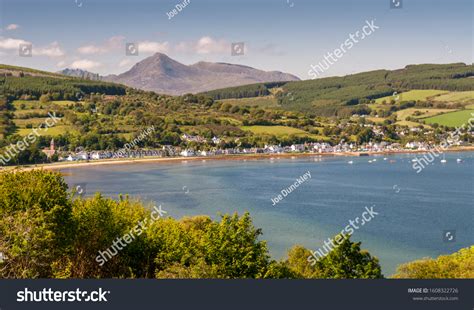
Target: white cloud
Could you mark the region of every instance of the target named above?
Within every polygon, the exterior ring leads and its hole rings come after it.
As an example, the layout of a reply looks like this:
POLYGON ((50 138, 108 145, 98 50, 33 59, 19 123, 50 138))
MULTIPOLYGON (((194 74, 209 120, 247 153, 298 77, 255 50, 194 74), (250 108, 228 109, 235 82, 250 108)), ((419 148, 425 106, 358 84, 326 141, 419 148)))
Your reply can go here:
POLYGON ((225 40, 221 39, 215 39, 209 36, 203 36, 199 40, 191 42, 181 42, 175 46, 175 50, 179 52, 193 53, 202 54, 217 54, 221 53, 226 54, 230 53, 230 43, 225 40))
MULTIPOLYGON (((35 47, 33 44, 33 56, 41 56, 56 57, 60 57, 65 55, 65 53, 60 46, 58 42, 53 42, 47 46, 39 47, 35 47)), ((6 38, 0 38, 0 49, 11 50, 18 50, 21 44, 32 44, 31 42, 20 39, 6 38)))
POLYGON ((155 52, 168 53, 170 48, 170 47, 168 42, 159 42, 147 41, 143 41, 138 43, 138 49, 139 53, 157 53, 155 52))
POLYGON ((102 44, 98 45, 94 45, 94 44, 82 46, 77 49, 80 54, 89 55, 99 54, 103 54, 122 47, 125 48, 124 41, 125 37, 123 36, 113 36, 107 40, 102 44))
POLYGON ((44 47, 34 48, 33 49, 33 56, 37 55, 41 56, 56 57, 60 57, 65 55, 65 53, 60 46, 58 42, 53 42, 49 45, 44 47))
POLYGON ((104 50, 99 47, 93 45, 89 45, 87 46, 83 46, 77 49, 80 54, 84 54, 88 55, 93 54, 98 54, 104 52, 102 51, 104 50))
POLYGON ((5 29, 9 31, 18 29, 20 26, 17 24, 9 24, 5 29))
POLYGON ((92 70, 101 67, 102 65, 101 63, 85 59, 80 59, 82 60, 77 60, 73 62, 70 66, 71 68, 75 69, 92 70))
POLYGON ((211 37, 207 36, 200 38, 195 46, 196 52, 200 54, 219 53, 228 53, 230 50, 230 44, 228 43, 224 40, 216 40, 211 37))
POLYGON ((4 39, 0 38, 0 49, 13 49, 18 50, 20 44, 30 44, 32 43, 21 39, 6 38, 4 39))

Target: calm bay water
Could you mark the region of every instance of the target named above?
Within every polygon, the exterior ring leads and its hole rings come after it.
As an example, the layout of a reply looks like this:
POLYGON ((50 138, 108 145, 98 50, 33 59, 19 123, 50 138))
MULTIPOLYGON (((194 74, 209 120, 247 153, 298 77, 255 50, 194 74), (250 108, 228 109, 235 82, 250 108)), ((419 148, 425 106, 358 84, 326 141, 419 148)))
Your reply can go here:
POLYGON ((174 163, 149 163, 96 166, 62 169, 68 184, 86 183, 87 196, 99 191, 107 196, 116 198, 121 192, 161 206, 172 217, 179 218, 184 216, 206 214, 218 219, 217 213, 250 212, 256 226, 263 229, 262 239, 266 240, 273 258, 283 258, 294 244, 300 244, 312 249, 323 247, 323 241, 341 231, 352 220, 361 215, 366 206, 373 206, 378 215, 356 231, 352 237, 352 241, 362 241, 362 247, 380 259, 384 275, 388 276, 394 273, 398 264, 428 256, 432 257, 453 252, 474 244, 474 230, 472 226, 474 215, 473 199, 474 195, 474 152, 446 153, 447 163, 443 164, 438 159, 418 175, 412 167, 412 155, 392 155, 383 160, 384 156, 358 157, 314 157, 279 159, 220 161, 185 161, 174 163), (274 207, 271 200, 308 170, 312 176, 274 207), (444 242, 442 236, 444 230, 456 230, 456 242, 444 242), (463 162, 457 163, 456 158, 461 158, 463 162), (376 162, 368 163, 375 158, 376 162))

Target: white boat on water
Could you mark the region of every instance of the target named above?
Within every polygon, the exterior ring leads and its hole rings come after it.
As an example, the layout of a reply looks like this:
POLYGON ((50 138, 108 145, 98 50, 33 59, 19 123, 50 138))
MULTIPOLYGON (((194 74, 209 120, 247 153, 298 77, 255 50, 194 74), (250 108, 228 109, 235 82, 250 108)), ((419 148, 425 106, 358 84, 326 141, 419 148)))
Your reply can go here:
POLYGON ((443 158, 440 162, 442 163, 446 163, 448 161, 445 159, 445 155, 443 153, 443 158))
POLYGON ((378 159, 373 159, 373 162, 376 162, 377 160, 378 159))
POLYGON ((459 158, 455 161, 457 161, 457 163, 459 163, 463 162, 463 160, 459 158))
POLYGON ((374 161, 370 160, 369 159, 368 163, 372 163, 374 161))
POLYGON ((353 163, 352 159, 351 161, 348 161, 348 164, 353 164, 353 163))
POLYGON ((385 157, 383 160, 386 161, 388 158, 385 157))

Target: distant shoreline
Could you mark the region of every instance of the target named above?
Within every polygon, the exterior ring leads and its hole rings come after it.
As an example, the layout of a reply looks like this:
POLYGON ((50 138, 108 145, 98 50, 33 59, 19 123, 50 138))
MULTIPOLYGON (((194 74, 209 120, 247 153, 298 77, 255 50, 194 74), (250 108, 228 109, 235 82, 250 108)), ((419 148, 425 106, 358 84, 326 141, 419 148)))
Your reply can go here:
MULTIPOLYGON (((375 155, 415 154, 420 153, 429 153, 429 151, 409 150, 402 150, 398 151, 368 152, 348 152, 326 153, 283 153, 269 154, 265 153, 259 154, 237 154, 213 156, 173 157, 169 158, 165 157, 160 157, 138 158, 132 159, 128 158, 124 159, 110 159, 89 161, 69 162, 53 163, 47 164, 15 166, 0 168, 0 172, 7 171, 15 171, 19 170, 24 171, 28 171, 36 169, 55 170, 70 168, 76 168, 93 166, 126 164, 145 163, 167 163, 189 161, 199 161, 238 160, 254 160, 276 158, 309 157, 314 156, 360 156, 360 154, 375 155)), ((474 146, 468 146, 466 147, 452 148, 444 151, 447 152, 461 152, 474 151, 474 146)))

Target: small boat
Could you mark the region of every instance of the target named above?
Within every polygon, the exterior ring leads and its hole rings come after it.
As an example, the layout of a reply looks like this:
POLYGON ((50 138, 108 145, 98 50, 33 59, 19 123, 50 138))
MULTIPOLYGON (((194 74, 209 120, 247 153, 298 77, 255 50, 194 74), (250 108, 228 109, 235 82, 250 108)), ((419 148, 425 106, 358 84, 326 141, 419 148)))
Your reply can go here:
POLYGON ((373 159, 373 162, 376 162, 377 160, 378 159, 373 159))
POLYGON ((374 161, 370 160, 369 159, 368 163, 372 163, 374 161))
POLYGON ((351 161, 348 161, 348 164, 353 164, 353 163, 352 159, 351 161))
POLYGON ((385 157, 383 160, 386 161, 388 158, 385 157))
POLYGON ((443 153, 443 158, 440 162, 442 163, 446 163, 448 161, 445 159, 445 155, 443 153))
POLYGON ((455 161, 457 161, 457 163, 459 163, 463 162, 463 160, 459 158, 455 161))
POLYGON ((418 159, 414 158, 410 161, 415 162, 417 162, 417 160, 418 159))

